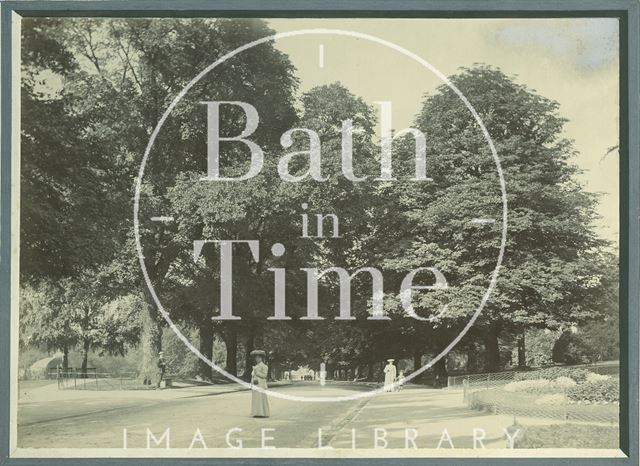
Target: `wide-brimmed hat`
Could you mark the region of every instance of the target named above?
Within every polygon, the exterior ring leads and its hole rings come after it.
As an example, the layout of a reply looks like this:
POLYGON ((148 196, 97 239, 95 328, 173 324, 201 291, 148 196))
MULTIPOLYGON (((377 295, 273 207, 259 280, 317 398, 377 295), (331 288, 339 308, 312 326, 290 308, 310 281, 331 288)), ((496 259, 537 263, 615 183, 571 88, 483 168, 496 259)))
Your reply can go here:
POLYGON ((391 363, 395 361, 395 359, 388 359, 387 361, 391 363))
POLYGON ((266 357, 266 352, 263 350, 254 350, 250 352, 250 356, 259 356, 266 357))

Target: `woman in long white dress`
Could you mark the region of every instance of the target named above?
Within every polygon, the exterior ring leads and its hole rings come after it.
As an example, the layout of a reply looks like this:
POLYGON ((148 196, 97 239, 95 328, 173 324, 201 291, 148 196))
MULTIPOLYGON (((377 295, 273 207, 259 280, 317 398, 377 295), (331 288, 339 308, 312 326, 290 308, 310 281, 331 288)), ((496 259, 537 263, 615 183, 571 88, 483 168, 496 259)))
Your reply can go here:
MULTIPOLYGON (((267 354, 261 350, 255 350, 250 353, 255 359, 256 363, 253 367, 251 377, 253 386, 263 389, 267 389, 267 384, 268 366, 263 362, 267 354)), ((252 389, 252 394, 251 413, 253 417, 270 417, 270 412, 268 398, 266 394, 258 390, 252 389)))
POLYGON ((393 390, 392 387, 396 377, 396 368, 393 363, 395 359, 388 359, 388 363, 384 369, 385 378, 384 385, 384 392, 390 392, 393 390))

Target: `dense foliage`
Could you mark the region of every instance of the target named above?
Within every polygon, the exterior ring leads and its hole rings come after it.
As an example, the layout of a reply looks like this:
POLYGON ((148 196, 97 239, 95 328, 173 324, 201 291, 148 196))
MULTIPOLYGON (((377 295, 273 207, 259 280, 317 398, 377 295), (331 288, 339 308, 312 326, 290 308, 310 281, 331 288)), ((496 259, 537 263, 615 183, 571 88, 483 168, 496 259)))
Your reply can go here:
MULTIPOLYGON (((376 110, 339 83, 322 85, 300 95, 296 71, 286 55, 268 42, 217 68, 189 91, 167 120, 151 152, 142 185, 139 226, 147 272, 174 323, 199 346, 200 353, 239 375, 249 366, 249 352, 260 345, 270 352, 273 377, 285 370, 326 361, 330 376, 344 378, 376 378, 383 360, 390 357, 405 361, 405 370, 420 367, 426 359, 442 351, 467 322, 488 285, 500 247, 502 203, 495 166, 481 131, 458 97, 445 85, 426 97, 413 125, 427 135, 428 183, 404 182, 414 171, 415 144, 409 135, 393 142, 394 171, 400 182, 351 182, 341 175, 341 120, 352 119, 355 175, 379 173, 379 148, 375 142, 376 110), (241 183, 201 182, 206 166, 207 128, 203 100, 250 101, 266 119, 252 137, 267 153, 261 175, 241 183), (307 280, 302 267, 380 267, 384 278, 384 305, 392 320, 366 320, 373 310, 370 279, 353 279, 351 300, 353 321, 334 321, 339 312, 337 276, 328 276, 319 283, 323 321, 299 320, 307 311, 307 280), (284 181, 276 174, 282 134, 293 126, 315 130, 321 144, 323 182, 307 179, 297 184, 284 181), (260 239, 262 252, 258 260, 238 246, 233 266, 233 302, 238 321, 211 321, 220 312, 220 250, 208 244, 198 262, 193 261, 194 239, 260 239), (414 294, 413 304, 420 321, 404 315, 398 290, 408 270, 436 266, 447 278, 449 289, 414 294), (318 212, 339 216, 341 238, 311 241, 300 237, 300 215, 305 203, 311 219, 318 212), (267 321, 273 313, 273 268, 292 270, 285 285, 288 321, 267 321), (288 253, 279 258, 267 253, 276 241, 285 244, 288 253), (498 221, 481 227, 468 221, 481 215, 498 221), (174 223, 153 223, 150 216, 173 215, 174 223)), ((211 366, 184 358, 176 340, 162 340, 166 325, 141 276, 133 240, 131 216, 134 181, 149 137, 163 112, 184 85, 220 55, 272 32, 264 21, 244 19, 135 20, 35 19, 23 21, 21 213, 22 344, 67 352, 81 346, 85 365, 92 349, 115 355, 139 347, 141 380, 155 373, 158 352, 164 347, 173 370, 213 379, 211 366)), ((558 105, 495 68, 479 65, 450 77, 479 112, 498 149, 507 185, 510 216, 506 252, 496 289, 479 319, 457 349, 468 354, 468 369, 500 370, 514 344, 524 352, 526 329, 549 329, 559 333, 574 325, 598 335, 617 326, 617 262, 593 231, 596 199, 579 185, 571 141, 565 140, 558 105)), ((554 360, 569 362, 615 357, 611 337, 587 350, 578 344, 582 337, 563 335, 554 348, 554 360)), ((229 176, 247 172, 247 156, 236 143, 224 150, 220 166, 229 176)), ((232 109, 223 115, 221 133, 238 134, 246 122, 239 111, 232 109)), ((299 175, 308 168, 304 157, 291 157, 291 171, 299 175)), ((304 152, 310 143, 298 133, 288 149, 304 152)), ((446 358, 434 367, 439 381, 446 375, 446 358)), ((419 277, 424 283, 434 278, 424 271, 419 277)), ((561 374, 578 381, 576 372, 561 374)))
POLYGON ((557 366, 529 372, 517 372, 515 379, 518 380, 532 380, 539 379, 554 380, 559 377, 567 377, 578 383, 583 383, 592 372, 586 369, 576 368, 568 368, 557 366))
POLYGON ((574 401, 595 403, 618 402, 619 400, 620 392, 619 379, 610 377, 600 380, 588 381, 570 388, 567 392, 568 398, 574 401))

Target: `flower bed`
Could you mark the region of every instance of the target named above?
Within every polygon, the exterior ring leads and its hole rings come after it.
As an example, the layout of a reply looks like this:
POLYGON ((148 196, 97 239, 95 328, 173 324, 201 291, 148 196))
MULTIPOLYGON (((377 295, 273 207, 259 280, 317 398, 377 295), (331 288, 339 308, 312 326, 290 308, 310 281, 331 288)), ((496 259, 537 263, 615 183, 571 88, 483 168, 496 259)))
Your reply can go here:
POLYGON ((574 402, 601 403, 615 403, 619 402, 619 380, 611 378, 597 379, 578 384, 567 391, 568 399, 574 402))
POLYGON ((578 384, 586 381, 587 377, 594 372, 585 369, 560 367, 551 367, 543 369, 529 372, 520 372, 516 374, 515 379, 516 381, 521 380, 543 379, 550 380, 554 380, 560 377, 564 377, 572 379, 578 384))
POLYGON ((577 369, 557 367, 553 367, 529 373, 518 373, 515 381, 506 385, 504 389, 509 392, 522 392, 536 394, 566 393, 570 402, 597 403, 613 403, 619 401, 619 381, 611 376, 598 374, 582 369, 577 369))
POLYGON ((562 393, 577 385, 573 379, 566 377, 559 377, 554 380, 540 379, 524 380, 508 383, 503 389, 508 392, 523 392, 535 394, 562 393))
POLYGON ((518 416, 547 418, 551 419, 587 422, 596 422, 617 423, 619 419, 619 406, 615 403, 595 404, 580 402, 572 403, 564 393, 543 395, 520 392, 507 392, 500 388, 495 388, 472 392, 468 396, 469 406, 474 409, 487 411, 496 414, 506 414, 518 416))
POLYGON ((607 375, 603 375, 579 368, 554 367, 526 373, 516 373, 513 382, 491 389, 472 391, 466 396, 471 407, 496 413, 579 421, 617 423, 619 416, 619 379, 607 375))

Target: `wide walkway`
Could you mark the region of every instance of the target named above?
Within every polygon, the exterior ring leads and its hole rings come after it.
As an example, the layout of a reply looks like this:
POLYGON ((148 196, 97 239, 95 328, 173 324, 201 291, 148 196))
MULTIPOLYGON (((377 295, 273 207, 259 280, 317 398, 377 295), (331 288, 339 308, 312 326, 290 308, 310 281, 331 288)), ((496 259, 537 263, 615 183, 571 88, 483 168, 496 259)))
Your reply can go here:
MULTIPOLYGON (((462 393, 458 391, 438 390, 409 385, 401 391, 341 402, 303 402, 270 397, 272 416, 267 419, 250 418, 251 393, 236 385, 224 385, 163 390, 103 391, 59 391, 53 384, 21 393, 18 414, 18 446, 25 448, 123 448, 125 441, 128 448, 145 448, 147 444, 147 428, 157 439, 170 428, 170 448, 188 448, 200 431, 203 441, 195 442, 194 447, 225 448, 242 443, 243 448, 261 448, 266 435, 266 446, 306 448, 330 447, 337 448, 437 448, 474 448, 474 434, 477 448, 506 448, 508 440, 503 430, 513 423, 511 416, 483 413, 469 409, 462 403, 462 393)), ((282 393, 303 396, 344 396, 372 389, 367 384, 329 383, 322 388, 318 382, 300 382, 275 388, 282 393)))

